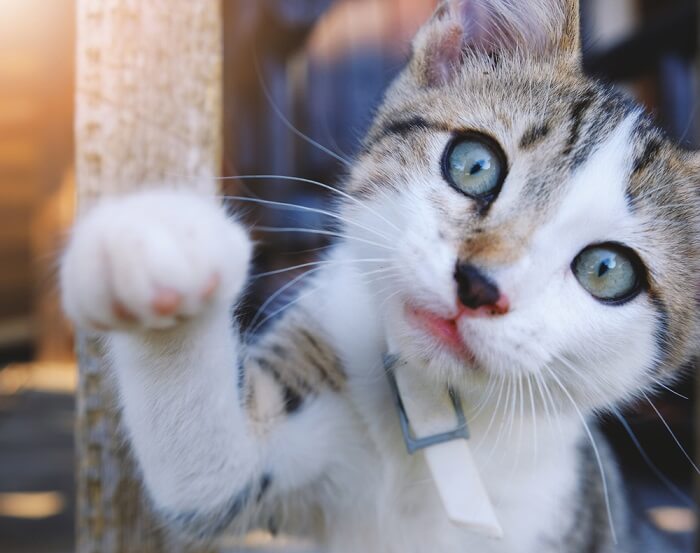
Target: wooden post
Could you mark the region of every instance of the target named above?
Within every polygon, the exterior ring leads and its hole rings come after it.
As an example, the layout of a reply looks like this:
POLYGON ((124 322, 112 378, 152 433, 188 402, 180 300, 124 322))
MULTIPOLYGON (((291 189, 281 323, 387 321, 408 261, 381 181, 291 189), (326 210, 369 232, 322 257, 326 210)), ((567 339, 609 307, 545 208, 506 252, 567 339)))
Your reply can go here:
MULTIPOLYGON (((77 70, 76 171, 79 212, 103 196, 126 193, 151 184, 168 182, 213 194, 216 189, 213 177, 219 173, 222 137, 222 21, 220 0, 77 0, 77 70)), ((77 406, 77 478, 78 484, 77 553, 171 553, 195 549, 173 543, 150 514, 124 440, 119 431, 119 421, 105 371, 103 354, 97 341, 81 335, 79 339, 80 373, 77 406)))

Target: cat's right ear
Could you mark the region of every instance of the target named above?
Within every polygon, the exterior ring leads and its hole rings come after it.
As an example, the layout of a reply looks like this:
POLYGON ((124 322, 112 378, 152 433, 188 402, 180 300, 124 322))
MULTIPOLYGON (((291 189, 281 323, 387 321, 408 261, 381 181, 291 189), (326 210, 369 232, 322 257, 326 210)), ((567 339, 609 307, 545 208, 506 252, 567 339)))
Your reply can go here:
POLYGON ((494 55, 500 53, 519 51, 538 57, 558 55, 578 55, 580 50, 579 11, 579 0, 531 0, 527 2, 515 0, 441 0, 439 6, 431 19, 418 33, 413 44, 412 68, 424 85, 438 86, 448 83, 466 55, 494 55))

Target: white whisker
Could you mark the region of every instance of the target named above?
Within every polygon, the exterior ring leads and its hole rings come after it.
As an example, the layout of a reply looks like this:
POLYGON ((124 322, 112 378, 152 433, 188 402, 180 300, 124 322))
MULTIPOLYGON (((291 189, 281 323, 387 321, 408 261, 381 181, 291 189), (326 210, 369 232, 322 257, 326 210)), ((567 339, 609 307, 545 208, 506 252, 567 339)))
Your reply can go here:
POLYGON ((652 379, 655 383, 655 384, 674 395, 680 398, 685 400, 689 400, 690 399, 686 396, 674 390, 657 379, 652 377, 652 379))
POLYGON ((477 420, 479 416, 484 410, 488 404, 492 396, 495 391, 495 387, 496 379, 492 377, 489 372, 488 378, 488 382, 487 387, 481 400, 473 410, 471 410, 469 418, 472 420, 477 420))
POLYGON ((674 433, 669 425, 656 407, 644 391, 642 394, 645 399, 650 405, 657 415, 677 446, 693 468, 696 473, 700 474, 700 470, 674 433))
POLYGON ((624 418, 617 408, 613 406, 611 411, 619 421, 629 436, 642 458, 649 468, 662 483, 683 503, 696 512, 698 511, 697 505, 672 482, 653 462, 642 446, 629 424, 624 418))
POLYGON ((498 380, 499 382, 499 390, 495 406, 488 424, 483 436, 479 443, 477 444, 476 448, 477 452, 485 442, 492 427, 499 409, 505 386, 505 382, 506 380, 505 375, 501 373, 498 380))
POLYGON ((312 294, 320 290, 320 286, 310 288, 312 289, 307 292, 300 295, 286 304, 280 308, 274 311, 262 319, 255 327, 251 328, 249 335, 255 335, 259 330, 266 322, 280 314, 312 294))
POLYGON ((529 372, 527 375, 527 379, 530 401, 533 429, 533 437, 534 453, 533 462, 536 464, 538 456, 537 452, 538 450, 538 441, 537 422, 537 418, 535 406, 535 399, 533 391, 532 376, 529 372))
POLYGON ((216 180, 285 180, 310 184, 326 189, 347 199, 365 209, 398 231, 402 231, 393 223, 376 210, 372 208, 357 198, 339 189, 316 180, 300 177, 284 175, 272 175, 241 175, 220 177, 216 180))
POLYGON ((592 433, 584 416, 574 399, 553 370, 545 366, 545 368, 555 382, 570 401, 582 424, 590 442, 596 459, 601 477, 605 502, 612 538, 615 545, 617 545, 617 536, 614 525, 609 495, 608 485, 606 476, 599 450, 592 433))
POLYGON ((320 271, 323 267, 317 267, 311 269, 292 279, 281 287, 266 300, 257 311, 257 312, 250 324, 250 328, 255 328, 255 324, 262 314, 264 314, 268 306, 271 305, 274 300, 301 280, 316 272, 320 271))
POLYGON ((362 238, 337 232, 332 231, 308 228, 290 227, 281 227, 255 226, 252 230, 269 233, 294 233, 311 234, 335 237, 352 240, 383 248, 392 251, 396 251, 396 248, 383 244, 362 238))
POLYGON ((274 102, 271 94, 263 78, 258 62, 256 57, 255 65, 257 76, 263 92, 271 108, 287 129, 303 140, 350 168, 352 168, 352 162, 348 160, 322 145, 296 128, 285 116, 274 102))
POLYGON ((371 262, 380 263, 384 263, 388 260, 380 258, 376 259, 371 258, 367 259, 333 260, 323 260, 310 262, 284 268, 256 274, 251 276, 251 280, 262 278, 309 267, 339 264, 338 265, 358 263, 367 263, 371 262))
POLYGON ((293 209, 306 212, 321 214, 343 222, 347 224, 356 226, 376 235, 390 242, 390 237, 376 230, 341 216, 341 215, 322 209, 290 203, 242 196, 226 195, 220 197, 224 199, 252 203, 269 206, 276 208, 293 209))

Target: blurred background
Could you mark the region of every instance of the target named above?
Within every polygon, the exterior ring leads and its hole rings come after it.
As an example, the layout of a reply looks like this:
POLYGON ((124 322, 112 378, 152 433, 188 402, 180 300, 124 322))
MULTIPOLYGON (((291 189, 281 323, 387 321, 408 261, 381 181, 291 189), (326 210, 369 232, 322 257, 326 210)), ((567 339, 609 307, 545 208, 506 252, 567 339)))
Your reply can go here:
MULTIPOLYGON (((65 553, 73 550, 74 499, 73 416, 76 375, 71 331, 60 315, 55 284, 56 259, 74 210, 73 139, 75 9, 73 0, 0 0, 0 552, 65 553)), ((291 130, 291 126, 337 154, 352 159, 386 86, 405 63, 412 34, 434 9, 434 0, 224 0, 225 34, 225 150, 223 175, 287 175, 342 185, 344 165, 291 130)), ((696 57, 698 2, 678 0, 582 0, 586 71, 626 88, 645 104, 668 133, 688 147, 698 146, 696 57)), ((690 367, 687 378, 653 401, 623 413, 624 422, 615 417, 606 418, 603 425, 618 455, 649 552, 693 551, 696 518, 692 501, 692 467, 679 446, 693 454, 694 395, 690 367)), ((313 233, 258 233, 257 264, 263 272, 312 262, 331 242, 313 233)), ((225 192, 325 209, 331 204, 331 195, 314 186, 273 178, 225 181, 225 192)), ((301 273, 291 271, 257 281, 242 315, 248 325, 260 326, 294 295, 283 294, 278 303, 257 314, 267 296, 301 273)), ((245 206, 246 216, 257 226, 320 228, 325 223, 319 213, 245 206)))

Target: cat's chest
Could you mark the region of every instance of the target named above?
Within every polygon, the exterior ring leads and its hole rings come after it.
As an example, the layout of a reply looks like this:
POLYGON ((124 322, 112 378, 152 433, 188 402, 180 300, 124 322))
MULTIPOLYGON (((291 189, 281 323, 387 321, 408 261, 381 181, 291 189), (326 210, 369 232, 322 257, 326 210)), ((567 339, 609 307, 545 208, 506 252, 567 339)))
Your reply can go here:
POLYGON ((558 429, 552 441, 543 440, 547 432, 540 428, 539 446, 535 452, 531 429, 524 427, 518 440, 516 428, 509 436, 506 419, 503 433, 498 431, 501 421, 494 423, 496 430, 484 436, 484 425, 474 423, 472 448, 478 467, 505 533, 504 540, 492 540, 454 525, 448 519, 422 454, 408 455, 403 443, 395 407, 382 372, 363 378, 350 378, 347 393, 358 423, 349 456, 345 458, 345 469, 336 475, 338 489, 343 491, 334 500, 329 547, 331 551, 346 552, 350 551, 420 553, 427 551, 438 553, 548 553, 548 547, 570 526, 573 507, 568 500, 577 487, 575 452, 565 446, 558 429))
POLYGON ((331 524, 331 551, 344 552, 352 551, 418 553, 429 551, 439 553, 520 553, 547 552, 548 537, 556 538, 570 523, 570 509, 564 498, 574 484, 570 473, 561 470, 558 474, 547 474, 547 469, 526 474, 520 471, 507 470, 503 458, 492 461, 493 470, 482 470, 484 479, 505 532, 503 540, 493 540, 456 526, 448 520, 426 465, 420 454, 409 457, 402 448, 389 420, 383 430, 367 428, 366 448, 361 455, 347 461, 354 466, 340 477, 339 488, 343 490, 332 510, 335 515, 331 524), (382 437, 377 447, 379 431, 382 437))

